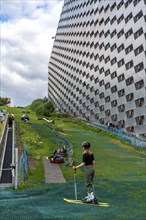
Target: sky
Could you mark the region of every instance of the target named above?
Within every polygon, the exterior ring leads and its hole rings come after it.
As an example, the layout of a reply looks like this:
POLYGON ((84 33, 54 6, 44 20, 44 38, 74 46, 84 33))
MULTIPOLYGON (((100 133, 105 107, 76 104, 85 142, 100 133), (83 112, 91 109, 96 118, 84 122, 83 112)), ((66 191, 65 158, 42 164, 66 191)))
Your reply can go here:
POLYGON ((0 0, 0 96, 3 97, 11 98, 11 106, 26 106, 31 104, 34 99, 43 98, 48 96, 48 64, 52 49, 53 45, 54 39, 52 39, 55 35, 59 20, 63 4, 63 0, 0 0))

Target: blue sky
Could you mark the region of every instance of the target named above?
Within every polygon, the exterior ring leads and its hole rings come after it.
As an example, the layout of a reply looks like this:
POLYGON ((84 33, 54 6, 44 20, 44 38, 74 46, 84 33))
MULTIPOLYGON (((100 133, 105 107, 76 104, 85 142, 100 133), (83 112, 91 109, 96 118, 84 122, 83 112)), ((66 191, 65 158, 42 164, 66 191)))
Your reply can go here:
POLYGON ((0 35, 1 39, 0 74, 0 82, 1 86, 0 91, 0 96, 5 97, 10 97, 12 100, 12 106, 25 106, 31 104, 32 101, 38 98, 43 98, 47 96, 48 78, 48 63, 51 52, 52 51, 53 41, 52 37, 55 35, 63 4, 63 0, 1 0, 0 4, 0 15, 0 28, 1 30, 0 35))

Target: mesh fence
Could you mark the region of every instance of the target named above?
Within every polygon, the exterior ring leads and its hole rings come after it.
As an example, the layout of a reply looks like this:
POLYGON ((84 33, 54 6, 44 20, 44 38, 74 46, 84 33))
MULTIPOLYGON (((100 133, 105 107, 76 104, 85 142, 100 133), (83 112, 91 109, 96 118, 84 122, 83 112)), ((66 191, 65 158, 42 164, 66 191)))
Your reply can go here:
POLYGON ((27 145, 21 153, 19 163, 19 179, 20 181, 25 180, 26 176, 27 178, 27 173, 29 168, 28 153, 28 147, 27 145))
POLYGON ((121 140, 125 143, 129 144, 133 146, 138 149, 146 151, 146 141, 144 139, 136 137, 134 134, 129 133, 122 131, 124 130, 118 129, 113 127, 100 124, 98 124, 94 122, 93 121, 92 126, 93 126, 109 132, 114 134, 115 135, 121 140))

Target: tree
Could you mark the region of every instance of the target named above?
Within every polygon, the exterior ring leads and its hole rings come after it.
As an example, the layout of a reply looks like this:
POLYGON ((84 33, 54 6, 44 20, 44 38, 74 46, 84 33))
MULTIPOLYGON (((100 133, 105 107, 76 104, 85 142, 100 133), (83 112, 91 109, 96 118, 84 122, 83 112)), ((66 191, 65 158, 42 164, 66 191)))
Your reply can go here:
POLYGON ((44 99, 37 99, 33 101, 30 107, 30 109, 36 112, 36 115, 46 116, 46 117, 50 116, 51 113, 54 112, 55 108, 52 102, 51 101, 47 101, 49 100, 45 97, 44 99))
POLYGON ((42 99, 37 99, 33 101, 30 107, 30 108, 32 111, 36 111, 36 110, 38 107, 39 106, 43 104, 44 102, 44 100, 42 99))
POLYGON ((0 106, 2 106, 6 105, 10 103, 10 99, 8 98, 4 98, 0 97, 0 106))

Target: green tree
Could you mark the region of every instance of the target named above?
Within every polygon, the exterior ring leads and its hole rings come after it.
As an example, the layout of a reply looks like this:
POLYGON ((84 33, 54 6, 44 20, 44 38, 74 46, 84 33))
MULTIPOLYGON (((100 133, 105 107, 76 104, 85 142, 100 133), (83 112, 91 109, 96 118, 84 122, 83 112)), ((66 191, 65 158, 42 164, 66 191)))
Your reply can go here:
POLYGON ((38 99, 34 100, 31 104, 30 108, 32 111, 36 111, 37 108, 44 103, 44 100, 42 99, 38 99))
POLYGON ((6 105, 10 103, 10 99, 8 98, 4 98, 0 97, 0 106, 2 106, 6 105))
POLYGON ((36 114, 39 115, 48 116, 46 117, 50 116, 51 113, 54 112, 55 108, 52 102, 49 101, 48 103, 48 101, 38 106, 36 110, 36 114))
POLYGON ((51 113, 54 112, 55 108, 52 102, 51 101, 47 101, 49 100, 45 97, 44 99, 37 99, 33 101, 30 107, 30 109, 36 112, 36 115, 41 116, 48 116, 46 117, 50 116, 51 113))

